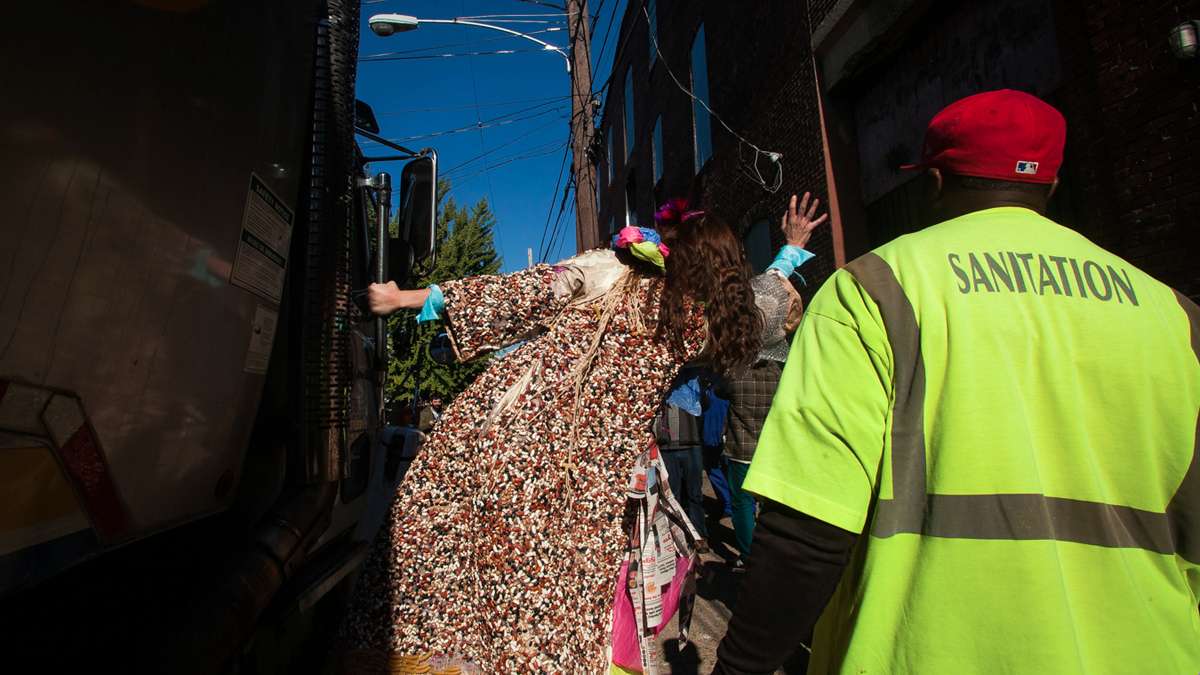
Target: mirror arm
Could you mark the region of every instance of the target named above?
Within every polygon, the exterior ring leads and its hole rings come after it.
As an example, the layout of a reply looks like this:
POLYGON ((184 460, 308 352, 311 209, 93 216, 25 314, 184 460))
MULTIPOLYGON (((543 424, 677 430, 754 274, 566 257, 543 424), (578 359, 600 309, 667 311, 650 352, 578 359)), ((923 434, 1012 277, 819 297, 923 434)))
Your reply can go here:
POLYGON ((361 159, 367 163, 374 162, 389 161, 408 160, 414 157, 407 155, 388 155, 386 156, 365 156, 361 159))
POLYGON ((409 159, 424 156, 425 151, 417 152, 395 143, 377 134, 371 132, 357 126, 354 132, 400 153, 405 153, 403 157, 399 157, 396 159, 409 159))

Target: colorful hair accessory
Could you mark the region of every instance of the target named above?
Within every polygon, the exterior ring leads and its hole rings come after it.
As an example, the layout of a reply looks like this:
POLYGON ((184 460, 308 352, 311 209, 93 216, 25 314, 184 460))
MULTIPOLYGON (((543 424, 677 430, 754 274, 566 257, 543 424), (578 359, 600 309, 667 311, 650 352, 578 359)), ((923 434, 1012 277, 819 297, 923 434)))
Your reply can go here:
POLYGON ((625 226, 612 239, 612 247, 629 250, 632 255, 661 269, 665 270, 665 258, 670 254, 667 246, 663 244, 659 233, 652 229, 629 226, 625 226))
POLYGON ((676 225, 685 223, 694 218, 704 215, 704 210, 690 209, 688 200, 680 198, 675 198, 667 201, 656 210, 654 218, 657 225, 672 224, 676 225))

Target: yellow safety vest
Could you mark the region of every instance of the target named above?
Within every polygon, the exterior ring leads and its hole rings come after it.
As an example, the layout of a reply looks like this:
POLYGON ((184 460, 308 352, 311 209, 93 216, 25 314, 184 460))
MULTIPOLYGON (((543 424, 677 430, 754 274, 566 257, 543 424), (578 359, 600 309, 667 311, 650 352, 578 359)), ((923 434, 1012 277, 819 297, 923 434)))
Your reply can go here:
POLYGON ((974 212, 895 240, 839 270, 820 290, 804 317, 746 482, 747 489, 850 531, 863 533, 853 562, 819 626, 810 673, 1047 673, 1200 673, 1200 460, 1200 311, 1187 299, 1080 235, 1026 209, 1007 207, 974 212))

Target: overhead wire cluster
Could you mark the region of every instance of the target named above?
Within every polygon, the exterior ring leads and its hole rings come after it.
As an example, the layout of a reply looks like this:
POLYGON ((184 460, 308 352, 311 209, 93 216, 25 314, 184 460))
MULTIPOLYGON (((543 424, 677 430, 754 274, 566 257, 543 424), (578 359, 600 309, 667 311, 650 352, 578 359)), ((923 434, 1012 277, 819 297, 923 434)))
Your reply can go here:
MULTIPOLYGON (((473 66, 471 75, 474 103, 468 105, 416 108, 405 110, 379 111, 378 116, 474 109, 476 118, 473 124, 390 139, 394 142, 408 142, 476 131, 480 134, 480 152, 440 173, 460 185, 480 175, 488 176, 488 194, 494 203, 490 172, 495 168, 560 151, 567 147, 568 142, 557 140, 521 148, 515 145, 565 118, 570 95, 551 96, 503 101, 481 102, 473 66), (517 124, 541 118, 547 120, 496 146, 487 148, 483 136, 483 129, 517 124), (480 113, 483 108, 521 105, 527 103, 533 104, 484 119, 480 113), (510 150, 508 154, 498 155, 504 149, 510 150)), ((509 49, 458 51, 453 50, 511 39, 517 36, 504 35, 494 37, 363 55, 360 62, 443 59, 462 56, 478 56, 541 52, 541 49, 509 49)), ((458 19, 496 24, 512 24, 525 35, 538 35, 563 31, 570 16, 565 10, 560 13, 524 13, 465 15, 458 19)), ((503 246, 497 231, 498 249, 503 246)), ((557 8, 549 3, 533 3, 557 8)))
MULTIPOLYGON (((547 261, 556 250, 556 243, 559 250, 566 241, 565 232, 566 228, 563 219, 572 189, 578 189, 573 171, 564 186, 563 178, 567 165, 567 161, 572 149, 569 144, 564 149, 556 182, 549 205, 538 248, 540 261, 547 261), (552 227, 551 220, 556 199, 559 203, 558 213, 552 227), (561 199, 559 199, 559 187, 562 187, 561 199)), ((573 139, 576 124, 591 124, 590 101, 573 114, 568 127, 568 132, 573 139)), ((591 38, 598 22, 605 0, 600 0, 596 13, 587 29, 591 38)), ((581 12, 575 19, 574 30, 578 31, 583 17, 581 12)), ((589 93, 591 99, 597 95, 594 90, 589 93)), ((595 192, 595 184, 587 187, 595 192)))
MULTIPOLYGON (((544 116, 551 113, 564 111, 566 107, 561 99, 554 98, 544 100, 540 103, 534 105, 486 119, 477 118, 475 123, 447 129, 428 132, 404 137, 391 138, 387 140, 397 143, 412 141, 475 131, 475 130, 508 125, 544 116)), ((470 105, 459 109, 477 109, 483 106, 470 105)), ((365 141, 364 146, 375 144, 375 141, 365 141)), ((400 114, 394 112, 382 114, 400 114)))
POLYGON ((504 101, 496 101, 476 104, 468 104, 448 106, 402 109, 375 113, 377 117, 383 116, 419 113, 455 111, 472 109, 478 107, 496 107, 529 103, 565 101, 571 97, 567 94, 558 96, 529 98, 504 101))
MULTIPOLYGON (((396 142, 408 142, 476 131, 480 134, 480 153, 442 172, 443 176, 461 183, 480 175, 489 175, 489 195, 491 195, 490 170, 504 165, 562 151, 562 161, 539 244, 540 259, 545 259, 566 245, 565 227, 571 219, 564 220, 571 191, 578 189, 573 173, 563 182, 571 147, 569 141, 544 143, 530 147, 514 149, 510 154, 496 157, 498 151, 511 147, 568 116, 563 114, 572 95, 487 103, 479 103, 477 85, 472 67, 472 85, 476 103, 459 106, 430 107, 378 112, 377 116, 475 109, 476 123, 392 139, 396 142), (499 145, 487 149, 482 134, 484 129, 511 125, 551 115, 555 117, 499 145), (485 119, 479 113, 481 108, 531 103, 535 104, 485 119), (559 208, 551 226, 556 201, 559 208)), ((458 51, 443 51, 509 39, 508 35, 469 41, 364 55, 360 60, 364 62, 443 59, 457 57, 501 55, 541 51, 536 49, 509 49, 458 51)), ((527 24, 541 27, 525 34, 534 35, 566 30, 566 21, 582 21, 582 13, 569 13, 563 6, 536 0, 522 0, 562 11, 558 12, 483 14, 457 17, 464 20, 504 24, 527 24)), ((569 134, 573 132, 575 123, 592 124, 590 106, 584 106, 568 123, 569 134)), ((614 7, 610 14, 597 64, 603 59, 619 7, 614 7)), ((602 17, 606 0, 601 0, 587 30, 592 37, 602 17)), ((622 36, 613 59, 619 59, 629 36, 622 36)), ((593 92, 593 96, 603 95, 613 77, 611 72, 604 85, 593 92)), ((384 1, 366 0, 367 5, 384 1)), ((585 187, 595 192, 595 184, 585 187)))
MULTIPOLYGON (((496 203, 492 189, 491 170, 500 166, 553 153, 568 147, 569 141, 558 144, 543 145, 495 162, 489 162, 488 155, 497 149, 486 150, 483 129, 488 127, 480 120, 478 90, 473 64, 469 61, 477 122, 476 127, 479 131, 481 153, 475 158, 482 161, 483 168, 467 175, 455 175, 451 172, 447 172, 447 178, 456 178, 460 184, 473 177, 481 174, 487 177, 489 198, 492 204, 496 203)), ((564 11, 560 14, 501 14, 479 15, 460 17, 466 20, 481 21, 485 20, 490 23, 531 24, 560 24, 570 20, 571 14, 564 11)), ((505 123, 509 123, 541 116, 550 112, 562 112, 562 105, 523 117, 510 117, 505 123)), ((501 245, 499 232, 496 232, 497 243, 501 245)), ((561 30, 560 26, 542 31, 561 30)), ((538 104, 531 108, 537 108, 546 104, 538 104)), ((510 113, 516 115, 527 110, 510 113)))
MULTIPOLYGON (((562 197, 553 227, 550 222, 562 177, 562 169, 560 169, 559 183, 556 185, 548 211, 547 218, 542 237, 544 245, 540 248, 543 252, 540 259, 546 261, 554 252, 554 241, 565 242, 565 236, 561 236, 569 224, 563 220, 565 214, 568 197, 571 191, 580 189, 573 173, 563 188, 562 197)), ((614 3, 607 22, 599 51, 593 49, 593 71, 597 70, 603 62, 617 16, 621 13, 620 3, 614 3)), ((619 63, 632 35, 632 31, 628 31, 614 43, 613 64, 619 63)), ((610 68, 609 73, 604 82, 598 87, 593 87, 592 94, 593 99, 602 99, 606 94, 615 76, 615 68, 610 68)), ((603 14, 603 10, 606 0, 600 0, 589 27, 589 35, 594 44, 595 32, 603 14)), ((590 184, 583 188, 597 193, 596 174, 592 171, 590 184)), ((586 123, 592 124, 591 115, 587 115, 586 123)), ((564 168, 566 158, 564 153, 564 168)))

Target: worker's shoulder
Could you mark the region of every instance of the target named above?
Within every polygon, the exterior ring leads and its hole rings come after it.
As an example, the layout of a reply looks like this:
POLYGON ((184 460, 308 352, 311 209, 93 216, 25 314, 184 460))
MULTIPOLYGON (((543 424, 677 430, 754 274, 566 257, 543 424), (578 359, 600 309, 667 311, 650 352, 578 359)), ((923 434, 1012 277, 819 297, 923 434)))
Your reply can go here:
POLYGON ((1200 306, 1193 300, 1171 287, 1171 291, 1182 309, 1187 316, 1191 327, 1193 347, 1200 359, 1200 306))

